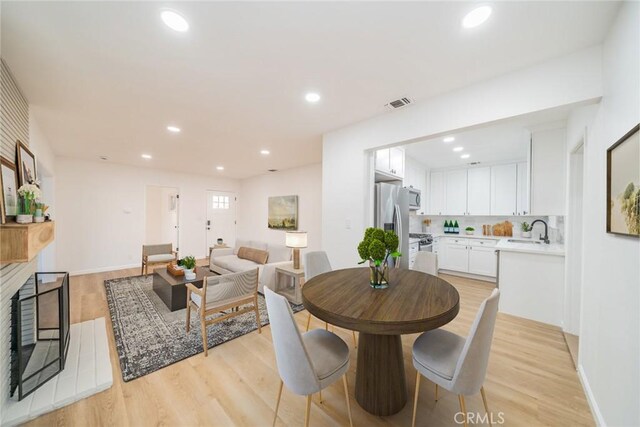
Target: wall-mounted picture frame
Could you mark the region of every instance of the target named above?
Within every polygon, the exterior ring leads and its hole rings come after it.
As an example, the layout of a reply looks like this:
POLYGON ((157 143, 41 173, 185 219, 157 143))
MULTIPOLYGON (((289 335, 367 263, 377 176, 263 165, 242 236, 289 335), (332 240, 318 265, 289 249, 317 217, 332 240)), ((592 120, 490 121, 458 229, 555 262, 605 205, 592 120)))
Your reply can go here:
POLYGON ((607 150, 607 232, 613 234, 640 237, 640 124, 638 124, 607 150))
POLYGON ((15 164, 11 162, 3 157, 0 157, 0 183, 1 193, 0 202, 0 219, 2 224, 15 219, 18 209, 18 196, 17 192, 18 186, 18 181, 16 168, 15 164))
POLYGON ((285 196, 269 197, 268 202, 268 228, 276 230, 298 230, 298 195, 292 195, 290 196, 285 196))
POLYGON ((16 141, 17 161, 17 169, 19 182, 20 186, 29 183, 37 183, 38 180, 37 171, 36 157, 20 140, 16 141))

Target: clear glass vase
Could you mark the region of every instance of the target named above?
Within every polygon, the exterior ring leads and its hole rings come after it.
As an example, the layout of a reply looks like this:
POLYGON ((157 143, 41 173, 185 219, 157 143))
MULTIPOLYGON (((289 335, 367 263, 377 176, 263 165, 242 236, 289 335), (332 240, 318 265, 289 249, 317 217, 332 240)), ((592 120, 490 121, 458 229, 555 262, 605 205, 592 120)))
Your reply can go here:
POLYGON ((388 287, 388 266, 387 261, 377 266, 374 262, 370 261, 370 287, 377 289, 384 289, 388 287))

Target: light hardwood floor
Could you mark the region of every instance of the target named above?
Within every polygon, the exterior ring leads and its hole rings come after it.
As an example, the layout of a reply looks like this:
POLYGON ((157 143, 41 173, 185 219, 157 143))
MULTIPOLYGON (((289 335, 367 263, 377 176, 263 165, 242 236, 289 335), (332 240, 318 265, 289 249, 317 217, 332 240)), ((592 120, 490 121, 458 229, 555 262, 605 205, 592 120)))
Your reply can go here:
MULTIPOLYGON (((113 370, 114 386, 108 390, 41 417, 28 424, 36 426, 152 426, 156 425, 271 426, 279 382, 269 327, 264 327, 260 336, 257 331, 211 349, 207 358, 200 354, 128 383, 122 381, 112 330, 108 330, 113 370)), ((504 420, 504 426, 570 426, 595 425, 561 331, 554 327, 498 313, 485 387, 489 405, 495 421, 504 420)), ((71 277, 71 317, 73 323, 104 316, 110 322, 103 283, 107 279, 139 274, 139 268, 71 277)), ((403 336, 405 362, 409 401, 399 414, 383 418, 370 415, 360 408, 353 398, 356 357, 350 332, 336 327, 336 331, 351 347, 351 365, 348 377, 355 426, 411 426, 415 372, 411 360, 411 347, 417 335, 403 336)), ((434 386, 424 379, 421 384, 417 422, 418 426, 455 426, 454 416, 459 410, 458 397, 441 389, 438 403, 434 402, 434 386)), ((462 335, 466 335, 482 300, 489 295, 492 287, 486 283, 452 276, 442 276, 456 286, 461 296, 461 310, 456 319, 444 328, 462 335)), ((341 381, 323 391, 323 403, 314 397, 311 413, 311 426, 328 426, 349 425, 341 381)), ((304 420, 305 399, 284 389, 279 410, 278 425, 301 426, 304 420)), ((466 397, 467 411, 484 415, 481 396, 466 397)), ((303 311, 295 315, 300 329, 304 330, 308 312, 303 311)), ((325 323, 313 318, 312 327, 323 328, 325 323)))

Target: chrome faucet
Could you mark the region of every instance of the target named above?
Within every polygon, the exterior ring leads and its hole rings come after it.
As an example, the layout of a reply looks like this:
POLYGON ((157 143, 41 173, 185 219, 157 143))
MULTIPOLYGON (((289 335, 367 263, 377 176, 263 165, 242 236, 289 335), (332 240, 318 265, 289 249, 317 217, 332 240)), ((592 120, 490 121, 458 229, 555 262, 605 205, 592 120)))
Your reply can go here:
POLYGON ((539 239, 543 241, 547 244, 550 244, 550 241, 548 235, 548 227, 547 223, 543 220, 539 219, 535 220, 531 223, 531 227, 532 229, 535 223, 542 222, 540 223, 544 224, 545 230, 544 236, 543 237, 541 233, 539 239))

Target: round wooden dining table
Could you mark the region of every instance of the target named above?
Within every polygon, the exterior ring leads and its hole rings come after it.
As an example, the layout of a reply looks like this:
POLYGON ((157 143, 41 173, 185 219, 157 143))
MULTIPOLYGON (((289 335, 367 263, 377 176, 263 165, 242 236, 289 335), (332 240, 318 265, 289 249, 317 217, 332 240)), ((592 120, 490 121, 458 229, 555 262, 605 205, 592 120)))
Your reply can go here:
POLYGON ((357 401, 362 408, 374 415, 385 416, 399 412, 406 405, 407 393, 401 335, 423 332, 443 326, 455 318, 459 311, 459 294, 453 286, 443 279, 417 271, 402 269, 391 269, 389 273, 389 286, 385 289, 375 289, 369 286, 370 269, 366 267, 336 270, 313 277, 303 286, 302 297, 305 308, 316 317, 333 325, 359 332, 355 395, 357 401))

